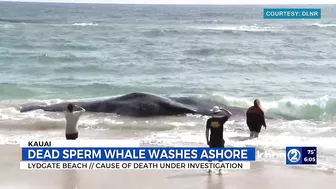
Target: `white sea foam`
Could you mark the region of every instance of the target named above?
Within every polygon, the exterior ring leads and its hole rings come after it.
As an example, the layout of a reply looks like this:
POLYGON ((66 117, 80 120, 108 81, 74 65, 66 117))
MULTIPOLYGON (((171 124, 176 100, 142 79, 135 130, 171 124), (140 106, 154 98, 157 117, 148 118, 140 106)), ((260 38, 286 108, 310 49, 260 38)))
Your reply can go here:
POLYGON ((93 23, 75 23, 71 25, 78 26, 96 26, 99 24, 93 23))
POLYGON ((7 29, 8 28, 13 28, 15 26, 11 24, 0 24, 0 27, 7 29))
POLYGON ((230 25, 225 26, 214 26, 196 27, 197 29, 212 30, 232 31, 238 31, 255 32, 263 32, 276 31, 280 31, 281 28, 279 28, 267 26, 247 25, 242 25, 236 26, 232 25, 230 25))
POLYGON ((310 26, 324 27, 336 27, 336 24, 330 24, 332 23, 328 24, 319 23, 315 23, 310 26))

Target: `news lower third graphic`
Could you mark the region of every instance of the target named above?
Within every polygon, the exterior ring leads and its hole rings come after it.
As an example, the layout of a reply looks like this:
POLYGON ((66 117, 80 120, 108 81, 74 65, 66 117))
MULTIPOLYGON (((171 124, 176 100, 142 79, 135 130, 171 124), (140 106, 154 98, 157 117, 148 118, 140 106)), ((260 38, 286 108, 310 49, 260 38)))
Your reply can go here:
POLYGON ((321 19, 321 9, 314 8, 308 9, 310 8, 302 8, 298 9, 292 8, 265 8, 263 11, 264 20, 265 19, 321 19))
POLYGON ((317 147, 286 147, 286 165, 316 165, 317 163, 317 147))
POLYGON ((158 169, 165 170, 198 169, 227 169, 231 170, 250 169, 250 163, 256 160, 256 148, 215 148, 193 147, 140 147, 139 141, 113 140, 91 140, 87 141, 83 140, 61 140, 59 141, 24 141, 20 142, 20 169, 31 170, 48 170, 77 169, 96 169, 125 170, 129 169, 146 170, 158 169))

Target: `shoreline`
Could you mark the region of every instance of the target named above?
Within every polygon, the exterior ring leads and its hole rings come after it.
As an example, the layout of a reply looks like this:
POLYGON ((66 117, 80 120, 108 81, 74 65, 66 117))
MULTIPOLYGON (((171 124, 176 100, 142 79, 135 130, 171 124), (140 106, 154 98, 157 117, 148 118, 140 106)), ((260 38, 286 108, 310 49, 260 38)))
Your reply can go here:
MULTIPOLYGON (((282 189, 300 188, 313 189, 317 188, 330 189, 334 188, 336 182, 335 178, 336 174, 331 172, 306 169, 302 167, 289 167, 260 162, 251 163, 251 169, 238 171, 223 171, 223 175, 217 175, 215 169, 210 175, 205 172, 208 170, 152 170, 148 171, 138 170, 50 170, 19 170, 19 145, 0 145, 0 150, 3 155, 0 160, 0 167, 2 168, 0 172, 0 189, 4 188, 8 189, 13 188, 35 188, 33 189, 45 188, 80 189, 93 188, 97 189, 118 187, 123 188, 140 188, 153 189, 158 187, 162 189, 171 188, 176 188, 225 189, 247 188, 282 189)), ((152 146, 150 145, 141 145, 144 146, 152 146)))

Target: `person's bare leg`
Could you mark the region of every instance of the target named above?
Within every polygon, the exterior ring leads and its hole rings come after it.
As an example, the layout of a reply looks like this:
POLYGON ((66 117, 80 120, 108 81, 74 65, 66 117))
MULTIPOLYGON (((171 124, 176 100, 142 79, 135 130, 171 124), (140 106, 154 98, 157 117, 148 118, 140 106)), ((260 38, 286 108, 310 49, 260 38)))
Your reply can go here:
POLYGON ((252 131, 250 133, 250 138, 254 138, 255 137, 255 133, 256 132, 252 131))

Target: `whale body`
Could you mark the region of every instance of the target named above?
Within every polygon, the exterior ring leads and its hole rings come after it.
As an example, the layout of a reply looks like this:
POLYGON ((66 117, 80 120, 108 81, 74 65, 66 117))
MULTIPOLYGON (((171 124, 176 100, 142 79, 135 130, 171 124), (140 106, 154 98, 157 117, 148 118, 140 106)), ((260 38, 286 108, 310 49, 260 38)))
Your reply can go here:
POLYGON ((183 115, 192 114, 205 115, 209 116, 212 115, 211 108, 214 106, 218 106, 226 108, 234 114, 245 115, 245 109, 234 107, 230 107, 220 103, 210 100, 192 97, 163 97, 151 94, 143 93, 130 93, 122 96, 101 100, 87 101, 65 102, 49 105, 31 105, 23 106, 20 110, 20 112, 27 112, 40 109, 51 112, 61 112, 65 111, 67 104, 70 103, 83 107, 88 112, 93 112, 112 113, 123 116, 140 117, 165 116, 183 115))

